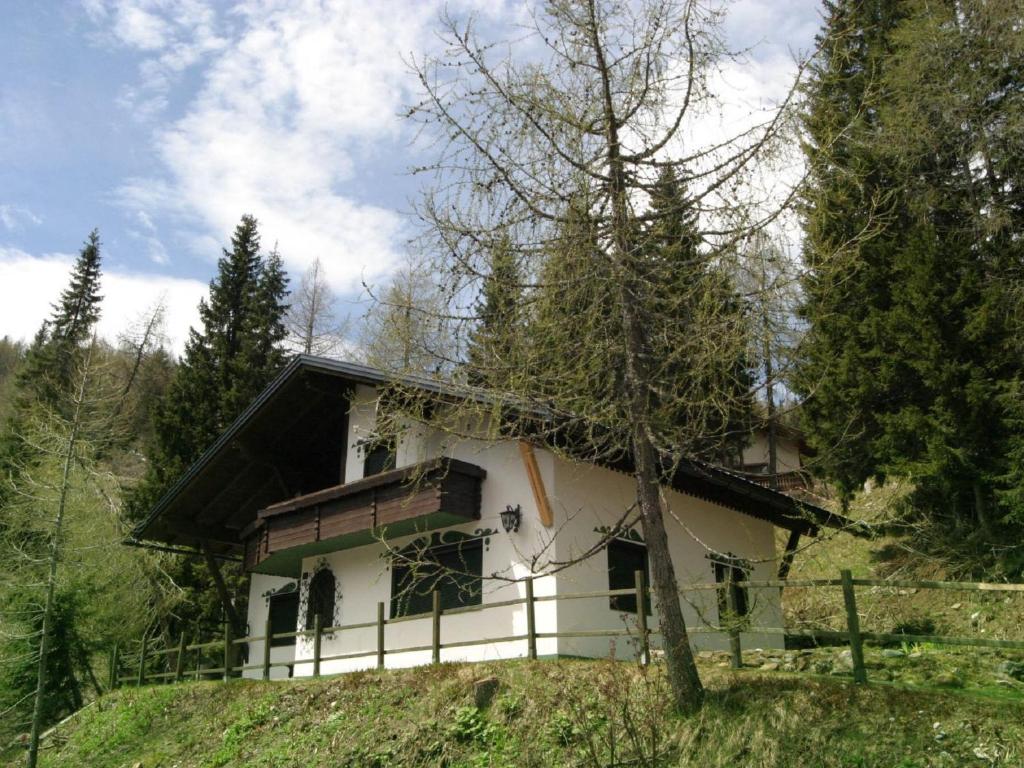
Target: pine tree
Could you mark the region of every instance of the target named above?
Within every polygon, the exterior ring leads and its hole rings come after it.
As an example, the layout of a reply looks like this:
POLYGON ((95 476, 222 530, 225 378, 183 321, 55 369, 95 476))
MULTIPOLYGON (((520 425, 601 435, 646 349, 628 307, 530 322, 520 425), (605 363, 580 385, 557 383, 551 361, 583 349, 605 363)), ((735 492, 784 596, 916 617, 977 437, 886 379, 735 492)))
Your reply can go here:
POLYGON ((668 394, 655 397, 664 442, 689 455, 720 461, 740 450, 748 438, 752 420, 752 380, 746 347, 748 342, 742 306, 730 275, 715 250, 703 240, 699 227, 699 214, 671 164, 662 170, 652 190, 643 242, 649 292, 646 315, 661 326, 651 337, 648 363, 668 394))
MULTIPOLYGON (((129 516, 139 520, 171 485, 209 446, 274 377, 286 361, 284 349, 287 282, 278 254, 261 255, 257 219, 246 215, 234 231, 230 250, 224 249, 218 264, 218 275, 211 281, 209 297, 200 302, 201 329, 191 329, 184 353, 165 398, 155 417, 154 444, 145 479, 130 493, 127 503, 129 516)), ((213 593, 204 564, 181 558, 175 565, 175 580, 187 592, 186 605, 178 614, 184 622, 216 617, 216 605, 209 598, 213 593)), ((228 574, 236 588, 243 582, 241 573, 228 574)))
POLYGON ((807 152, 813 179, 806 202, 806 257, 811 270, 804 286, 807 300, 802 313, 810 325, 798 385, 807 398, 804 410, 810 441, 819 450, 819 464, 847 496, 869 477, 907 476, 916 483, 910 510, 960 540, 966 526, 990 540, 994 535, 992 511, 1011 429, 998 397, 1020 368, 1008 353, 1011 336, 1002 289, 993 279, 1000 261, 978 229, 969 169, 977 159, 954 131, 932 141, 927 152, 914 151, 915 131, 908 132, 898 61, 907 55, 907 29, 918 23, 922 6, 911 3, 840 3, 830 7, 826 43, 810 87, 807 152))
POLYGON ((483 279, 480 294, 474 306, 476 325, 469 335, 466 374, 471 384, 497 390, 503 389, 510 379, 520 375, 525 363, 520 345, 524 320, 522 310, 523 281, 517 257, 508 238, 499 239, 489 251, 489 270, 483 279))
POLYGON ((47 403, 55 403, 67 389, 83 346, 90 338, 94 327, 99 318, 102 298, 100 294, 101 262, 99 232, 94 229, 89 235, 73 266, 69 285, 61 294, 59 301, 53 305, 51 315, 38 332, 29 350, 26 361, 18 377, 19 388, 22 397, 39 399, 47 403))

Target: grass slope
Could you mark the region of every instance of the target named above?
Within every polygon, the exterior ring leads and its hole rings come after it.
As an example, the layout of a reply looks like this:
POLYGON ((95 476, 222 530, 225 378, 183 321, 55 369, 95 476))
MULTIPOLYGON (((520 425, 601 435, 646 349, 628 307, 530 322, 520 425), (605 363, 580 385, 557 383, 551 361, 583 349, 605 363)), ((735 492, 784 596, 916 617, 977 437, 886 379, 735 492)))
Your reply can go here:
POLYGON ((663 677, 658 667, 646 674, 623 662, 562 661, 437 666, 381 673, 360 673, 313 681, 200 683, 121 690, 100 700, 61 728, 45 748, 42 765, 100 768, 155 768, 407 766, 567 766, 658 765, 742 768, 746 766, 881 766, 1024 766, 1024 698, 986 697, 959 692, 909 691, 885 685, 858 686, 836 679, 732 671, 711 667, 702 670, 709 692, 707 706, 697 715, 679 718, 667 711, 663 677), (495 698, 482 710, 474 707, 473 682, 490 674, 500 682, 495 698))

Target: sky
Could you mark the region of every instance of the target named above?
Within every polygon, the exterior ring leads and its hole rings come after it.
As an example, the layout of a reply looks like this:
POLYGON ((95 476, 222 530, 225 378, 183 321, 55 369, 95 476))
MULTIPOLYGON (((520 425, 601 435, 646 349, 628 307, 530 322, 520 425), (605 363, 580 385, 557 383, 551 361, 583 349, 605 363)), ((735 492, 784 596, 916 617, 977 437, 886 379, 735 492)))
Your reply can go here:
MULTIPOLYGON (((414 224, 408 213, 423 181, 409 173, 425 151, 399 113, 417 97, 405 60, 434 49, 442 0, 80 0, 0 0, 0 227, 0 336, 30 339, 64 286, 75 254, 92 228, 100 230, 104 266, 102 334, 111 339, 162 299, 170 345, 180 352, 223 247, 243 214, 256 215, 265 247, 277 246, 294 281, 318 257, 340 299, 339 313, 360 316, 367 306, 363 284, 380 284, 400 263, 414 224)), ((738 0, 728 5, 724 31, 734 48, 752 48, 745 62, 724 74, 722 85, 735 105, 784 91, 794 74, 793 54, 809 50, 820 23, 819 0, 738 0)), ((513 0, 449 0, 453 12, 481 14, 489 31, 511 33, 526 4, 513 0)))

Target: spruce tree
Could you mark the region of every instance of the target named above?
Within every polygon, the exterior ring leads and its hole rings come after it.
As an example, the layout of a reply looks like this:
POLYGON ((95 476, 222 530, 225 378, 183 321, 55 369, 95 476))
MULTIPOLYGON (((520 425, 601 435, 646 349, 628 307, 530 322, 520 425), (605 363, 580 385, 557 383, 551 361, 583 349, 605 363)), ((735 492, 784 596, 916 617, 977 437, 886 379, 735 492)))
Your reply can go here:
MULTIPOLYGON (((1008 353, 1011 336, 1002 288, 995 280, 999 259, 977 227, 969 169, 975 159, 954 131, 935 138, 926 152, 914 151, 914 133, 908 133, 896 65, 906 54, 906 29, 917 22, 922 6, 912 3, 837 3, 831 5, 823 46, 809 89, 806 148, 812 179, 805 202, 805 253, 809 268, 803 312, 809 328, 797 385, 807 397, 804 413, 810 441, 819 453, 818 464, 847 497, 869 477, 904 476, 914 480, 910 509, 952 540, 962 541, 964 531, 975 530, 990 541, 994 535, 993 511, 1012 427, 998 397, 1020 368, 1008 353)), ((957 92, 954 101, 970 97, 957 92)))
POLYGON ((89 235, 80 252, 73 267, 69 283, 53 306, 50 318, 43 324, 30 347, 25 363, 17 377, 21 398, 38 399, 47 404, 56 403, 67 390, 83 345, 91 338, 95 325, 99 318, 102 298, 100 294, 101 262, 99 231, 94 229, 89 235))
POLYGON ((667 392, 655 394, 664 441, 684 453, 720 462, 740 451, 749 437, 753 409, 752 380, 746 347, 748 343, 744 309, 721 255, 701 236, 698 210, 672 165, 664 167, 652 189, 642 241, 647 274, 645 285, 650 286, 646 315, 661 327, 650 336, 649 364, 667 392))
MULTIPOLYGON (((224 249, 218 264, 218 275, 211 281, 209 297, 200 301, 201 329, 192 328, 182 357, 164 401, 155 416, 154 445, 146 477, 131 493, 128 500, 129 515, 138 520, 265 387, 285 363, 284 347, 287 279, 277 254, 261 255, 257 219, 246 214, 234 231, 230 249, 224 249)), ((186 606, 178 613, 182 621, 212 620, 218 612, 205 564, 184 557, 176 563, 174 577, 186 593, 186 606)), ((237 588, 242 582, 242 573, 228 574, 237 588)))
POLYGON ((489 271, 483 278, 480 294, 474 305, 475 326, 469 335, 466 371, 467 379, 471 384, 497 390, 503 389, 510 379, 522 374, 524 362, 521 348, 522 330, 524 321, 522 309, 523 281, 517 257, 508 238, 503 236, 489 251, 489 271))

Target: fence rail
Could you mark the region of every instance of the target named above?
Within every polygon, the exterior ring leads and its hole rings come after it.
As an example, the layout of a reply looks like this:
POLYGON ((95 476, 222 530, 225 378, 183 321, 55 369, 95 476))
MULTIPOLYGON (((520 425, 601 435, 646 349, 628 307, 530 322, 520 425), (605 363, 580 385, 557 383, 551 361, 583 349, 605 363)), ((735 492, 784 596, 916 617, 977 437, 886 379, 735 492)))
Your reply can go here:
MULTIPOLYGON (((534 596, 534 579, 525 579, 525 597, 442 610, 439 591, 433 591, 431 613, 385 619, 385 603, 377 603, 377 620, 322 628, 318 614, 311 629, 273 634, 268 618, 263 634, 235 638, 226 624, 223 639, 189 644, 183 633, 176 646, 151 650, 145 637, 141 640, 136 669, 129 675, 120 674, 124 660, 116 643, 110 657, 109 688, 129 682, 140 686, 153 681, 179 682, 187 678, 204 680, 216 675, 226 680, 237 673, 259 670, 266 680, 274 668, 310 663, 313 676, 320 676, 322 663, 360 658, 375 658, 377 668, 384 668, 387 655, 431 651, 431 661, 439 664, 442 650, 520 641, 527 641, 527 658, 536 660, 538 639, 635 637, 641 663, 649 663, 651 656, 650 640, 661 633, 647 626, 647 590, 643 571, 635 571, 635 587, 557 595, 534 596), (547 632, 537 631, 535 609, 536 603, 584 599, 609 598, 634 595, 637 602, 637 627, 547 632), (517 605, 526 605, 526 633, 494 637, 443 642, 441 617, 452 616, 517 605), (323 655, 321 642, 325 634, 376 628, 375 648, 353 652, 323 655), (431 643, 412 646, 386 647, 387 626, 425 619, 431 620, 431 643), (312 638, 312 657, 275 662, 270 659, 273 639, 312 638), (240 647, 252 642, 264 643, 260 663, 236 663, 240 647), (173 668, 160 672, 149 672, 146 665, 163 656, 173 668), (204 666, 204 654, 208 662, 216 651, 218 666, 204 666), (187 655, 194 654, 194 665, 186 669, 187 655)), ((796 580, 758 580, 687 584, 679 591, 714 590, 720 592, 728 613, 735 617, 740 589, 841 587, 843 596, 846 630, 800 629, 755 626, 745 627, 736 619, 719 626, 690 628, 689 634, 719 634, 728 637, 732 667, 742 667, 741 631, 798 636, 820 641, 841 641, 850 644, 854 680, 859 683, 868 682, 863 652, 864 643, 931 642, 944 645, 1024 650, 1024 640, 953 637, 929 634, 902 634, 861 631, 855 587, 1024 593, 1024 584, 895 580, 854 578, 849 570, 842 570, 839 579, 796 580)))

